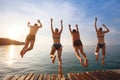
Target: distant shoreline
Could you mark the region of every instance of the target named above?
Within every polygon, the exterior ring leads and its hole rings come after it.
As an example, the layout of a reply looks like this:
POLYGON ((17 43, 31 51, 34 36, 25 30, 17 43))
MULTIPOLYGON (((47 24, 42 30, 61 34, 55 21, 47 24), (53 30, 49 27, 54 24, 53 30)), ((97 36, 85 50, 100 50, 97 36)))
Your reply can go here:
POLYGON ((14 40, 7 38, 0 38, 0 45, 24 45, 25 43, 20 41, 14 40))

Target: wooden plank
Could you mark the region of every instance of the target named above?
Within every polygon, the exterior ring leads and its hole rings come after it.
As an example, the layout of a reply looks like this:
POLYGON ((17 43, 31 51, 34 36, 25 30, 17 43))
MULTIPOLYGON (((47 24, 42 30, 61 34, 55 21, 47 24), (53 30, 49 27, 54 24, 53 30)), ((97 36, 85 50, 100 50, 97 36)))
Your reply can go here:
POLYGON ((33 80, 38 80, 39 76, 39 74, 36 74, 33 80))
POLYGON ((51 80, 58 80, 58 75, 56 74, 51 74, 51 80))
POLYGON ((80 76, 79 75, 81 74, 77 73, 73 73, 72 75, 74 76, 76 80, 82 80, 80 76))
POLYGON ((68 78, 71 80, 75 79, 72 75, 72 73, 68 73, 68 78))
POLYGON ((9 76, 11 75, 7 76, 7 77, 3 79, 5 80, 9 80, 13 78, 15 76, 9 76))
POLYGON ((50 74, 44 74, 44 79, 42 80, 50 80, 50 74))
POLYGON ((103 75, 103 74, 102 70, 101 72, 99 71, 95 71, 94 74, 101 78, 103 80, 109 80, 107 76, 103 75))
POLYGON ((80 80, 80 78, 78 77, 80 77, 79 74, 80 73, 72 73, 73 77, 74 75, 75 80, 80 80))
POLYGON ((102 71, 98 71, 98 73, 101 77, 102 76, 103 79, 105 80, 108 79, 106 80, 111 80, 111 79, 110 75, 106 73, 106 75, 104 70, 102 70, 104 71, 100 70, 102 71))
POLYGON ((104 78, 104 80, 107 80, 105 79, 109 80, 114 80, 112 79, 111 79, 110 75, 106 73, 105 73, 104 69, 103 71, 98 71, 98 74, 103 77, 101 78, 104 78))
POLYGON ((107 76, 106 78, 105 74, 104 76, 102 71, 101 71, 97 71, 93 73, 97 75, 103 80, 109 80, 107 76))
POLYGON ((89 79, 90 80, 97 80, 92 76, 88 74, 90 73, 86 72, 83 74, 86 75, 89 79))
POLYGON ((39 74, 38 80, 43 80, 44 74, 39 74))
POLYGON ((64 79, 66 80, 70 80, 72 79, 66 78, 64 79))
POLYGON ((16 80, 25 80, 25 79, 27 76, 28 75, 23 75, 16 80))
POLYGON ((114 79, 113 75, 106 71, 102 71, 105 76, 107 76, 107 78, 111 79, 109 80, 114 80, 115 78, 114 79))
POLYGON ((81 75, 83 74, 77 73, 78 79, 83 80, 84 80, 83 76, 81 75))
POLYGON ((65 76, 62 74, 63 75, 58 74, 58 79, 61 80, 65 80, 65 76))
POLYGON ((69 79, 71 80, 71 77, 69 72, 68 74, 67 74, 69 79))
POLYGON ((88 71, 89 75, 90 75, 96 80, 101 80, 100 76, 97 76, 96 73, 95 75, 93 71, 89 72, 88 71))
POLYGON ((114 70, 110 70, 117 73, 120 74, 120 69, 116 69, 114 70))
POLYGON ((81 73, 83 78, 85 79, 83 80, 90 80, 89 77, 84 73, 86 72, 82 73, 81 73))
POLYGON ((15 80, 19 79, 22 75, 15 75, 14 77, 9 80, 15 80))
POLYGON ((70 80, 78 80, 78 78, 75 74, 74 76, 73 73, 68 73, 68 76, 70 80))
POLYGON ((29 80, 34 80, 36 74, 33 74, 29 80))
POLYGON ((87 74, 96 80, 98 79, 91 73, 93 71, 89 72, 86 72, 87 74))
POLYGON ((66 78, 65 79, 64 74, 62 78, 60 78, 59 74, 38 74, 30 73, 23 75, 18 75, 8 76, 5 78, 3 79, 6 80, 120 80, 120 72, 119 74, 120 70, 120 69, 116 70, 101 70, 88 72, 81 73, 83 72, 79 73, 70 73, 66 74, 68 75, 68 78, 66 78))
POLYGON ((34 74, 35 73, 29 73, 25 78, 24 80, 30 80, 34 74))
POLYGON ((80 73, 83 78, 83 80, 89 80, 89 77, 84 74, 85 73, 80 73))
POLYGON ((117 74, 112 73, 114 72, 108 71, 104 71, 108 73, 107 74, 111 75, 113 77, 117 77, 117 74))
POLYGON ((120 78, 120 74, 116 73, 112 71, 108 71, 109 73, 113 75, 114 78, 115 76, 116 80, 119 80, 120 78))

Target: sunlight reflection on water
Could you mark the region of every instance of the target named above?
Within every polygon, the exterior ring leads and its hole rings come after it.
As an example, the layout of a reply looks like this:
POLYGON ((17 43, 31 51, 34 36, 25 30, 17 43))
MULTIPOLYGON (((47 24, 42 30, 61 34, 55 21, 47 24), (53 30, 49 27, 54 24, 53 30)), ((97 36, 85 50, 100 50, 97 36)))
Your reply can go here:
MULTIPOLYGON (((47 73, 49 74, 54 73, 54 74, 58 73, 58 66, 57 57, 55 64, 53 64, 51 63, 51 59, 49 57, 49 53, 51 48, 49 46, 47 50, 46 47, 43 47, 43 49, 39 47, 35 46, 34 49, 28 52, 24 55, 24 58, 21 58, 20 53, 20 52, 23 47, 23 46, 10 45, 8 46, 0 46, 0 79, 8 75, 10 75, 23 74, 32 72, 35 73, 47 73)), ((109 69, 115 69, 120 68, 119 62, 120 63, 119 59, 120 59, 119 51, 120 46, 111 47, 107 48, 107 52, 105 61, 106 65, 105 66, 101 66, 101 63, 99 59, 99 62, 96 62, 95 59, 95 55, 93 54, 95 46, 88 46, 86 47, 85 48, 85 52, 87 55, 89 61, 89 65, 88 68, 84 68, 81 66, 74 53, 74 51, 72 47, 63 47, 62 57, 63 63, 63 74, 66 74, 70 72, 79 72, 84 71, 99 70, 104 69, 102 70, 109 69)), ((100 58, 101 60, 101 56, 100 54, 100 58)), ((57 55, 57 53, 54 54, 57 55)), ((101 55, 101 52, 100 53, 101 55)))
POLYGON ((8 52, 9 52, 8 55, 7 65, 11 66, 14 62, 15 61, 14 56, 15 58, 15 46, 13 45, 11 45, 8 52))

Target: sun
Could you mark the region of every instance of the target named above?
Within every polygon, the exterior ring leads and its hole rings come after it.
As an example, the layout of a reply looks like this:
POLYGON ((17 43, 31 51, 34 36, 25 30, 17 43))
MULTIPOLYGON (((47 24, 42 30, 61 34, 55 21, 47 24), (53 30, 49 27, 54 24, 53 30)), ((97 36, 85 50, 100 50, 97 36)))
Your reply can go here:
POLYGON ((9 29, 6 31, 7 38, 14 39, 15 40, 19 38, 20 36, 20 29, 17 27, 13 27, 9 29))

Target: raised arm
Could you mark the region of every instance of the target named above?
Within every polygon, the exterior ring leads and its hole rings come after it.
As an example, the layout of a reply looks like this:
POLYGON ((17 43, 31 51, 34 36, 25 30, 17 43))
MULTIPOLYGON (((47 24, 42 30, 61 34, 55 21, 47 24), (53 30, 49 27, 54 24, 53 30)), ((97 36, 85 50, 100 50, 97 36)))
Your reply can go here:
POLYGON ((51 28, 52 34, 54 32, 53 27, 53 19, 51 17, 51 28))
POLYGON ((63 28, 63 20, 61 20, 61 27, 60 34, 62 32, 63 28))
POLYGON ((95 29, 97 32, 97 17, 95 17, 95 29))
POLYGON ((69 23, 69 30, 72 34, 71 26, 69 23))
POLYGON ((104 31, 105 33, 109 32, 109 29, 104 25, 106 24, 102 24, 106 29, 106 31, 104 31))
POLYGON ((30 22, 29 23, 28 21, 27 26, 30 27, 30 22))
POLYGON ((79 32, 77 23, 76 25, 76 29, 78 33, 79 32))
POLYGON ((42 25, 40 21, 41 20, 36 21, 41 25, 37 27, 41 28, 42 26, 42 25))

